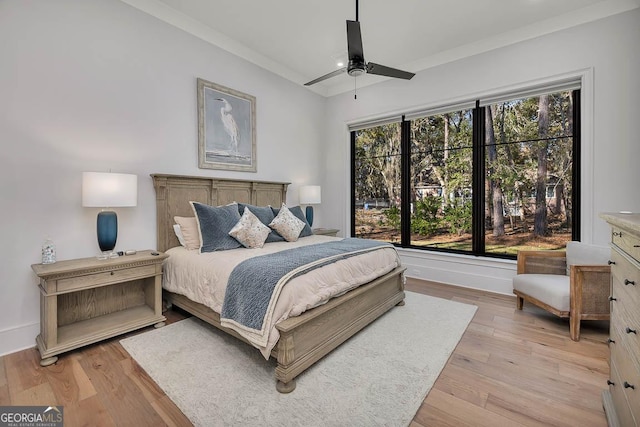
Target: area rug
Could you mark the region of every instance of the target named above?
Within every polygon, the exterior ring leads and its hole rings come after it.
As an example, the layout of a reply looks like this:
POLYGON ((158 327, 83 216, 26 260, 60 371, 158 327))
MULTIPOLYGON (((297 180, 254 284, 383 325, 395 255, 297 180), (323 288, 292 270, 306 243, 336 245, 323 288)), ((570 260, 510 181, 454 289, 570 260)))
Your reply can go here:
POLYGON ((121 340, 121 344, 196 426, 404 426, 409 424, 440 373, 473 317, 478 307, 406 291, 406 306, 395 307, 299 376, 296 389, 291 394, 280 394, 275 390, 274 361, 264 359, 256 349, 194 318, 189 318, 164 327, 121 340))

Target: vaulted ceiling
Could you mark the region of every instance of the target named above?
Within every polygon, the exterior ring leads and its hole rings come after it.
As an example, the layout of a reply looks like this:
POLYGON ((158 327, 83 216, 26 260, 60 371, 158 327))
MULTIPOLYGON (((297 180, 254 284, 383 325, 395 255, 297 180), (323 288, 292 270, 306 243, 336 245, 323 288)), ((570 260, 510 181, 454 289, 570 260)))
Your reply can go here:
MULTIPOLYGON (((640 7, 640 0, 361 0, 359 6, 365 60, 413 72, 458 59, 640 7)), ((121 0, 133 6, 292 81, 301 84, 339 68, 336 63, 346 60, 346 19, 355 20, 355 0, 121 0)), ((309 88, 328 97, 354 88, 353 78, 344 73, 309 88)), ((357 78, 358 87, 382 81, 384 77, 365 75, 357 78)))

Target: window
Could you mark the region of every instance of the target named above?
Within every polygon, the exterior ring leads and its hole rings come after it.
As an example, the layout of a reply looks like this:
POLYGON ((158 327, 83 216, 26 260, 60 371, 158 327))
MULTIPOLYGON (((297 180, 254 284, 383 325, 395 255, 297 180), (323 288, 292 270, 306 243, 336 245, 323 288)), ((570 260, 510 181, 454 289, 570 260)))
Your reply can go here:
POLYGON ((389 123, 353 132, 355 137, 354 189, 356 208, 355 212, 356 218, 354 236, 397 243, 401 243, 401 210, 403 205, 401 195, 401 136, 399 123, 389 123))
POLYGON ((579 92, 573 87, 504 96, 471 104, 405 115, 399 122, 376 123, 352 130, 352 236, 393 242, 397 246, 513 258, 521 249, 563 249, 567 242, 579 236, 578 187, 579 131, 579 92))

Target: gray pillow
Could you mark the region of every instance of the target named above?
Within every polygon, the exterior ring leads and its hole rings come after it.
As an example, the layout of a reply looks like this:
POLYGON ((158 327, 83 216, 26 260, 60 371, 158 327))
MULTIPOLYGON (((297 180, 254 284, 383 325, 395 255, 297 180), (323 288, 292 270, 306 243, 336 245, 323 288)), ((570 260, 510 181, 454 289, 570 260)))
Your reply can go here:
POLYGON ((200 253, 233 249, 242 247, 241 243, 228 234, 231 230, 241 218, 239 213, 237 204, 233 204, 215 207, 196 202, 190 202, 199 225, 201 240, 200 253))
MULTIPOLYGON (((238 210, 240 215, 243 216, 245 207, 248 207, 253 214, 265 225, 268 226, 275 217, 275 214, 270 206, 260 207, 248 204, 238 203, 238 210)), ((266 243, 281 241, 285 240, 282 236, 272 229, 267 238, 265 242, 266 243)))
MULTIPOLYGON (((300 206, 296 206, 292 207, 288 207, 288 208, 292 214, 305 223, 305 225, 300 234, 299 237, 304 237, 313 235, 313 233, 300 206)), ((273 210, 274 218, 278 214, 280 209, 272 208, 272 212, 273 210)))

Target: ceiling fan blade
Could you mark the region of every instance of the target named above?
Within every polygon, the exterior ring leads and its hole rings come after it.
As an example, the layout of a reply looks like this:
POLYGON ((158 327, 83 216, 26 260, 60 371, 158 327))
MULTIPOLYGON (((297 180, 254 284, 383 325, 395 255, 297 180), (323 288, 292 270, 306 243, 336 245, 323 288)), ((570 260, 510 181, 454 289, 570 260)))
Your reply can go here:
POLYGON ((338 75, 341 74, 346 71, 347 67, 344 67, 339 69, 322 76, 304 84, 305 86, 309 86, 319 82, 338 75))
POLYGON ((397 69, 374 63, 370 62, 367 65, 367 73, 371 74, 404 79, 410 80, 416 73, 413 73, 397 69))
POLYGON ((353 21, 347 20, 347 31, 348 53, 349 60, 352 61, 355 57, 363 61, 364 59, 362 40, 361 36, 360 23, 357 21, 353 21))

